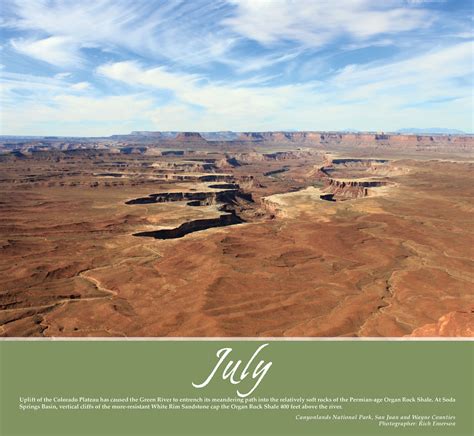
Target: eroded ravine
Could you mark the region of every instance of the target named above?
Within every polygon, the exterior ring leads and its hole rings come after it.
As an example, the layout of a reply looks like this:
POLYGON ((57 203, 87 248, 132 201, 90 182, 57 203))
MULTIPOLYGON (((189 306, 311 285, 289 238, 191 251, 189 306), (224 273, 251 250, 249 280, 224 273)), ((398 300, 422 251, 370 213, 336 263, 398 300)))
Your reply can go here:
POLYGON ((246 221, 239 216, 238 212, 240 203, 250 204, 253 203, 252 195, 241 190, 238 184, 232 183, 223 184, 209 185, 211 191, 193 192, 170 192, 151 194, 147 197, 143 197, 127 201, 126 205, 133 205, 187 201, 186 206, 198 207, 215 205, 217 211, 222 213, 218 217, 194 219, 185 222, 173 228, 165 228, 156 230, 139 232, 134 233, 133 236, 142 237, 151 237, 157 239, 174 239, 181 238, 191 233, 203 231, 212 228, 229 226, 243 223, 246 221), (213 189, 224 189, 219 191, 213 189))

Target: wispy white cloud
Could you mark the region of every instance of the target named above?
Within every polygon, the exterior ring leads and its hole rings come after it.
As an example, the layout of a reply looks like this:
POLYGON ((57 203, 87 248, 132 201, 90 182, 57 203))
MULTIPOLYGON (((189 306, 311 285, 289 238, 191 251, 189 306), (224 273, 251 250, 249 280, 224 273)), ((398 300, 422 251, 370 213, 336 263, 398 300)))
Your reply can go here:
POLYGON ((232 66, 238 73, 245 73, 257 71, 280 64, 287 63, 297 58, 302 52, 302 50, 295 50, 289 51, 287 50, 281 53, 279 52, 268 55, 252 56, 246 57, 242 59, 238 57, 225 57, 221 59, 222 63, 232 66))
POLYGON ((341 101, 348 101, 352 99, 389 98, 399 105, 420 104, 433 100, 447 98, 459 98, 469 95, 472 84, 473 46, 472 42, 464 42, 428 52, 414 57, 385 64, 352 65, 346 66, 331 79, 331 84, 336 89, 345 91, 341 101))
POLYGON ((55 74, 54 78, 59 79, 64 79, 71 76, 73 74, 70 72, 61 72, 63 73, 59 73, 55 74))
POLYGON ((91 84, 88 82, 79 82, 72 85, 71 84, 71 88, 75 90, 82 91, 87 90, 91 88, 91 84))
POLYGON ((186 87, 188 89, 193 87, 195 82, 203 80, 201 76, 196 74, 176 73, 171 73, 164 67, 159 67, 147 69, 143 69, 137 61, 124 61, 123 62, 111 63, 100 66, 97 71, 100 75, 126 83, 134 85, 150 86, 162 89, 170 89, 174 91, 184 92, 186 87))
POLYGON ((235 15, 226 19, 222 22, 238 33, 246 37, 267 45, 283 41, 296 41, 310 47, 320 47, 337 38, 348 37, 358 40, 366 40, 381 35, 391 34, 408 31, 428 26, 433 19, 433 15, 424 10, 405 7, 397 7, 401 2, 368 0, 340 0, 336 2, 329 0, 280 0, 276 1, 266 0, 229 0, 236 8, 235 15))
POLYGON ((11 106, 18 106, 36 100, 42 100, 47 101, 51 98, 59 93, 63 93, 65 89, 69 89, 69 83, 62 78, 54 77, 47 77, 30 74, 11 73, 3 70, 0 73, 0 91, 2 107, 11 109, 11 106))
POLYGON ((256 86, 242 86, 221 82, 210 82, 204 77, 196 74, 192 75, 172 72, 163 67, 145 68, 138 63, 133 61, 102 65, 98 69, 98 73, 106 77, 131 85, 172 91, 180 105, 184 104, 201 107, 206 111, 216 116, 227 116, 233 119, 237 117, 247 117, 258 116, 275 111, 284 106, 290 97, 294 97, 297 92, 303 95, 310 89, 310 84, 301 85, 297 84, 270 87, 256 86))
POLYGON ((13 39, 11 43, 14 49, 21 53, 51 64, 62 67, 77 67, 81 62, 81 57, 79 53, 79 44, 73 39, 69 37, 59 36, 52 36, 47 38, 34 40, 30 39, 13 39))
POLYGON ((223 1, 212 2, 176 0, 169 2, 97 0, 66 1, 52 0, 15 0, 14 17, 8 19, 5 25, 13 29, 28 32, 40 32, 49 38, 19 42, 15 46, 23 53, 53 63, 53 57, 47 55, 43 49, 46 44, 52 45, 60 54, 65 55, 62 49, 67 42, 76 57, 79 48, 97 48, 108 51, 122 50, 153 58, 167 58, 179 63, 201 63, 211 59, 216 59, 227 51, 237 39, 224 30, 216 27, 217 18, 222 16, 223 1))

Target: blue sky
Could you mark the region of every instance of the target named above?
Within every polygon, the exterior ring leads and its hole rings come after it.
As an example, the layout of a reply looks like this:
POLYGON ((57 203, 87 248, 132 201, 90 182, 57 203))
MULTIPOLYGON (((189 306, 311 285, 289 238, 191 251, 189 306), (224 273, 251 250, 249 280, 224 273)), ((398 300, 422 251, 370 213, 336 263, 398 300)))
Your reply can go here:
POLYGON ((348 129, 390 131, 406 127, 443 127, 473 132, 473 3, 468 0, 212 0, 132 0, 2 0, 0 24, 1 134, 34 135, 107 135, 138 130, 246 131, 251 130, 337 130, 348 129))

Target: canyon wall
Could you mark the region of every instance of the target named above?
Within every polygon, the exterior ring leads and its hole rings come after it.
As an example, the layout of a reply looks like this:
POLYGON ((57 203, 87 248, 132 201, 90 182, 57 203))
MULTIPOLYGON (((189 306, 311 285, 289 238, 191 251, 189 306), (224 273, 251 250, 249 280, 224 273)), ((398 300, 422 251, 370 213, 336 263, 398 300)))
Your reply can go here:
POLYGON ((369 133, 342 133, 320 132, 248 132, 240 134, 237 140, 242 142, 279 143, 292 143, 313 146, 323 145, 360 146, 364 147, 383 146, 387 147, 396 146, 401 148, 446 146, 453 145, 457 147, 473 149, 474 143, 474 137, 471 135, 421 135, 399 134, 369 133))

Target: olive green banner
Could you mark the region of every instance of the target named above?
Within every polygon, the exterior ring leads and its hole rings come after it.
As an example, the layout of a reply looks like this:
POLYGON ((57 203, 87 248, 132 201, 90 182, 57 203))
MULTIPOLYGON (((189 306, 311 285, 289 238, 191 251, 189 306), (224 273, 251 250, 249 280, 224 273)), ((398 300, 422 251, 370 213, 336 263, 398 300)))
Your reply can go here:
POLYGON ((465 341, 151 341, 0 341, 0 432, 1 436, 20 435, 131 435, 469 435, 473 435, 473 342, 465 341))

